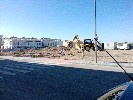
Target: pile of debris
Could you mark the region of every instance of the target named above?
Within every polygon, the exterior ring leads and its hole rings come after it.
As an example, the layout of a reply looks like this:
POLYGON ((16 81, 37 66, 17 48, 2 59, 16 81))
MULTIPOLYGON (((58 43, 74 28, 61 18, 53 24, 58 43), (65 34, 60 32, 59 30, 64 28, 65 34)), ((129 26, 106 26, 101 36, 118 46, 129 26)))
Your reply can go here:
POLYGON ((50 47, 39 49, 35 49, 21 50, 7 52, 3 52, 2 51, 1 56, 7 56, 22 57, 34 57, 34 58, 38 57, 53 58, 58 58, 65 57, 63 58, 67 59, 76 55, 78 54, 76 53, 82 53, 78 51, 80 50, 78 50, 74 48, 70 48, 72 49, 65 47, 61 46, 63 47, 50 47))
MULTIPOLYGON (((95 51, 91 51, 89 52, 85 51, 84 54, 82 52, 75 48, 59 47, 46 47, 48 48, 36 49, 32 49, 22 50, 14 51, 4 52, 0 52, 0 56, 6 56, 23 57, 31 57, 35 58, 39 57, 48 58, 61 58, 67 60, 71 60, 82 59, 90 62, 94 62, 95 58, 95 51)), ((113 57, 119 62, 126 62, 133 63, 133 50, 108 50, 113 57)), ((98 51, 97 54, 98 52, 97 57, 98 55, 98 61, 103 62, 114 62, 114 60, 104 51, 98 51)))

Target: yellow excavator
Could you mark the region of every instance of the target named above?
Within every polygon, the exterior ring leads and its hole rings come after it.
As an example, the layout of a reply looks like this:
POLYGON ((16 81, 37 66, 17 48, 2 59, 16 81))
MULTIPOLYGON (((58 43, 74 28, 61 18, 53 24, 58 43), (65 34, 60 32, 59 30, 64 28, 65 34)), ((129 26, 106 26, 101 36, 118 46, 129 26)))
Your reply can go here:
POLYGON ((74 43, 77 42, 78 47, 81 49, 83 44, 83 42, 79 40, 78 35, 75 35, 73 39, 73 40, 68 42, 68 47, 73 48, 74 47, 74 43), (75 40, 76 40, 77 41, 75 41, 75 40))
POLYGON ((78 41, 76 41, 78 46, 79 46, 80 49, 83 49, 87 51, 90 51, 90 49, 95 50, 95 49, 94 45, 93 40, 89 39, 84 39, 84 41, 83 42, 79 40, 78 35, 75 35, 73 39, 73 41, 71 41, 68 43, 68 47, 70 47, 70 48, 74 47, 74 41, 76 40, 78 41))
POLYGON ((84 39, 84 45, 83 46, 84 50, 89 51, 90 51, 91 48, 94 52, 95 48, 95 45, 92 39, 84 39))

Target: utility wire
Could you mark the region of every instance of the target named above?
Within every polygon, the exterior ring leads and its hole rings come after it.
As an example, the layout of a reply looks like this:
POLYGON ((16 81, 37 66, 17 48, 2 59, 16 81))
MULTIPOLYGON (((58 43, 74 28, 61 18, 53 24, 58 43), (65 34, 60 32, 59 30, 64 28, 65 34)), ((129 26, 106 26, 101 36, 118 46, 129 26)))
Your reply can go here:
MULTIPOLYGON (((133 79, 126 71, 118 62, 109 52, 102 48, 99 49, 102 50, 106 51, 109 56, 110 54, 110 56, 117 64, 125 73, 133 82, 133 79)), ((97 42, 98 44, 102 46, 100 42, 98 42, 96 38, 94 38, 97 42)))

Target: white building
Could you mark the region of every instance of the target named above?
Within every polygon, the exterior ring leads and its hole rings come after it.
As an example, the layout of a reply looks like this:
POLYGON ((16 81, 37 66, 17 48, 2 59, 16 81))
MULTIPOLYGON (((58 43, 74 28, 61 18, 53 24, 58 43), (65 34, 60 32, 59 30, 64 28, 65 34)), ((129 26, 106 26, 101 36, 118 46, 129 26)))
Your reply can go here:
POLYGON ((50 47, 64 46, 63 45, 63 41, 60 40, 62 39, 56 39, 44 38, 40 39, 34 38, 24 38, 26 37, 19 38, 15 37, 12 37, 8 38, 4 38, 2 39, 3 43, 2 47, 1 45, 2 49, 9 49, 7 50, 16 49, 20 49, 35 48, 50 47))
POLYGON ((43 42, 42 43, 43 47, 56 47, 63 46, 63 41, 60 40, 62 39, 56 39, 44 38, 39 39, 43 42))
POLYGON ((57 47, 62 46, 63 46, 63 41, 60 39, 56 39, 57 47))
POLYGON ((10 37, 12 38, 4 38, 2 39, 3 43, 3 44, 2 48, 5 49, 15 49, 22 48, 20 49, 33 48, 41 48, 42 46, 42 42, 35 38, 26 38, 24 37, 20 38, 14 37, 10 37))
POLYGON ((117 42, 104 42, 104 49, 108 49, 112 50, 117 49, 117 42))

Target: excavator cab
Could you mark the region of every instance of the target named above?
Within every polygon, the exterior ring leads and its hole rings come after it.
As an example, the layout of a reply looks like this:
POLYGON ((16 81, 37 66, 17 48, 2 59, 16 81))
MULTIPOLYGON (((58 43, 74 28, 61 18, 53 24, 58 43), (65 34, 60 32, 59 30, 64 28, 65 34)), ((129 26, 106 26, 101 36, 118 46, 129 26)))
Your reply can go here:
POLYGON ((95 50, 95 49, 94 45, 93 40, 89 39, 84 39, 84 49, 87 51, 91 50, 89 49, 95 50))

